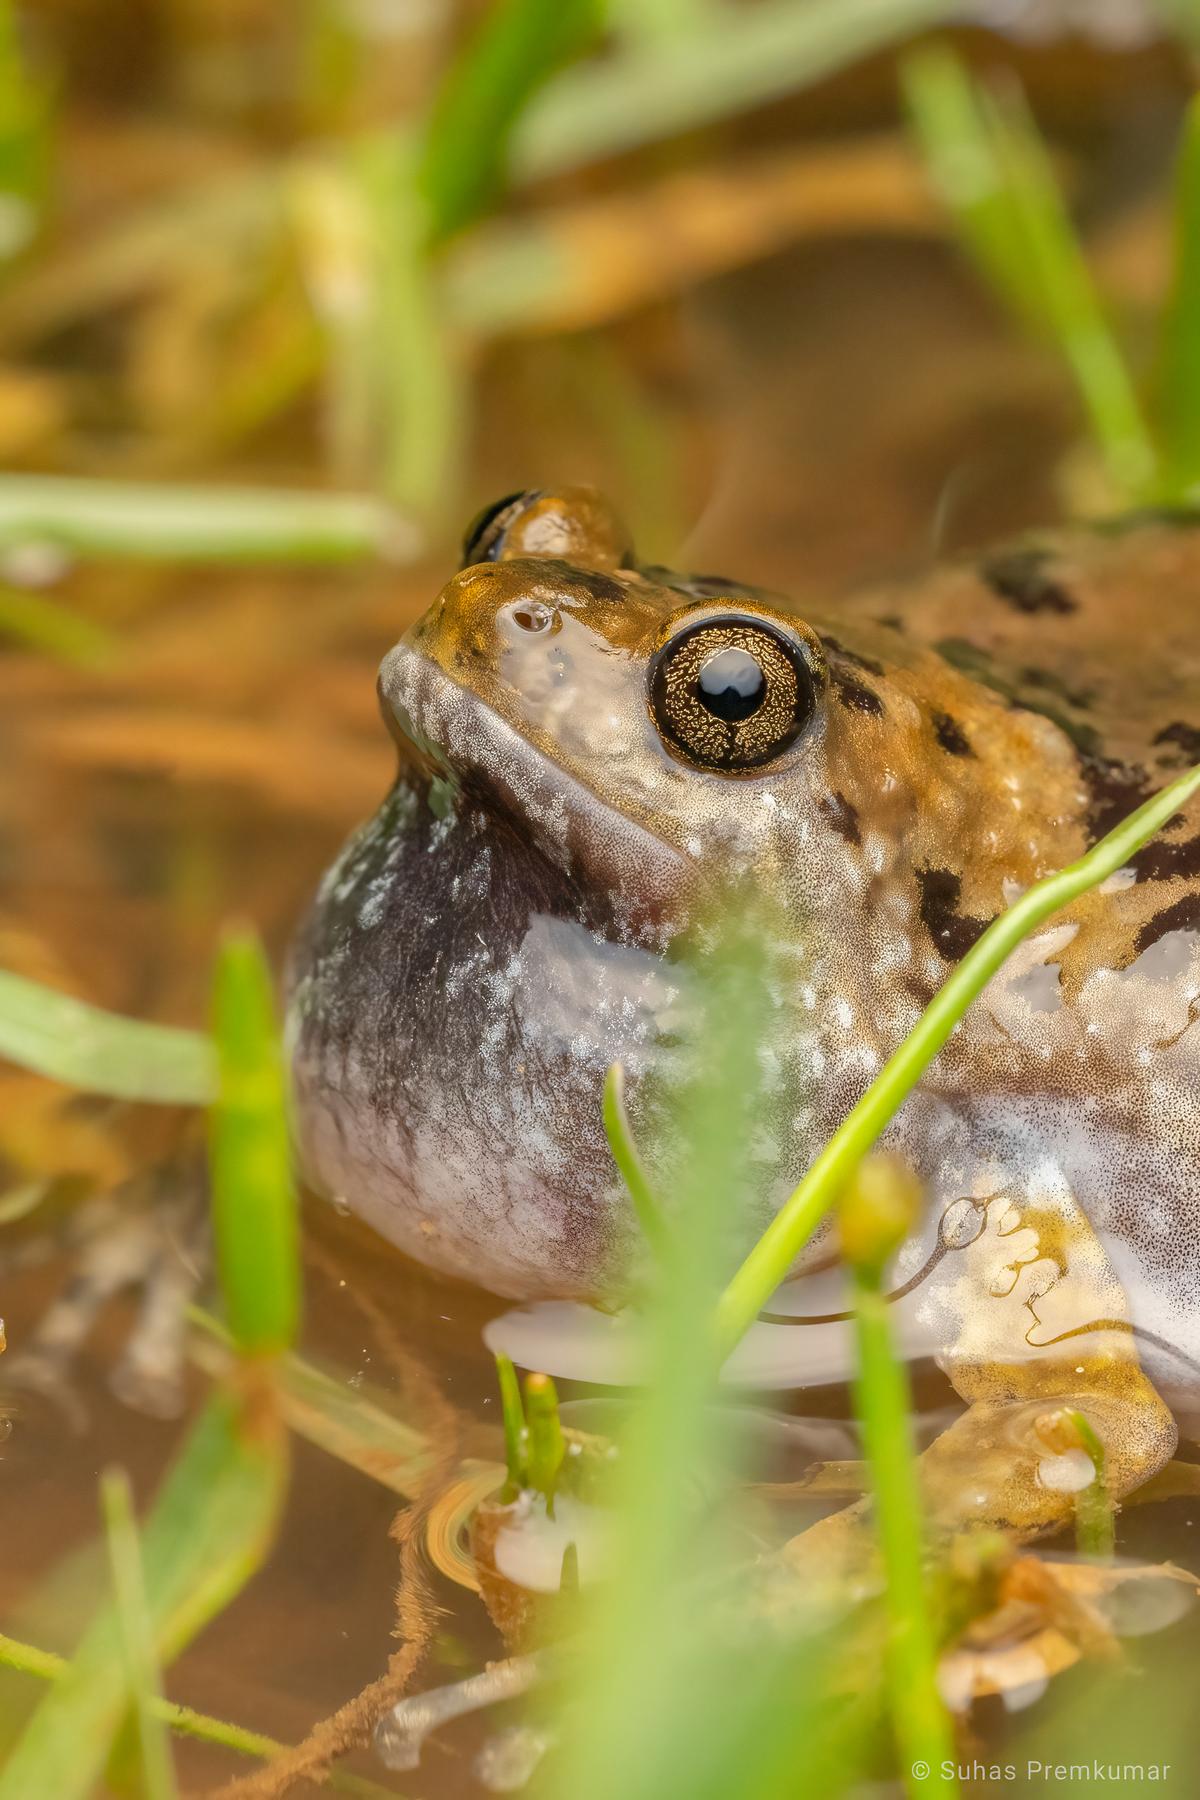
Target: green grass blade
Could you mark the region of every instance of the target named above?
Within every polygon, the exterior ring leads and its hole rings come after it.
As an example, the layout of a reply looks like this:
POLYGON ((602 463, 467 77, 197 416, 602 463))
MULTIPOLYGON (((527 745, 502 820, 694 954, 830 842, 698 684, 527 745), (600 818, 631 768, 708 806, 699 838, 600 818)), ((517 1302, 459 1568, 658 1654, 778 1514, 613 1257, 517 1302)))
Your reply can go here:
POLYGON ((548 1516, 554 1518, 554 1497, 566 1450, 559 1416, 557 1395, 554 1383, 548 1375, 535 1372, 527 1376, 525 1384, 525 1412, 527 1420, 528 1476, 529 1485, 546 1498, 548 1516))
POLYGON ((424 137, 417 172, 418 187, 427 208, 430 235, 436 242, 470 222, 495 200, 503 181, 509 141, 522 111, 536 92, 561 65, 583 52, 599 34, 605 11, 605 0, 558 0, 550 7, 542 0, 500 0, 485 13, 478 28, 442 82, 424 137))
MULTIPOLYGON (((259 1413, 252 1418, 239 1398, 227 1392, 211 1399, 163 1486, 143 1530, 143 1556, 146 1608, 155 1653, 163 1664, 172 1660, 209 1620, 230 1603, 259 1566, 271 1542, 284 1489, 286 1461, 284 1440, 259 1413)), ((0 1777, 0 1800, 83 1800, 91 1794, 131 1699, 118 1615, 109 1605, 96 1616, 71 1662, 37 1707, 0 1777)))
POLYGON ((425 215, 419 198, 414 145, 404 136, 390 134, 367 141, 357 151, 352 163, 374 251, 372 312, 367 357, 376 388, 381 449, 378 480, 386 493, 421 518, 433 517, 453 484, 453 472, 459 453, 464 404, 458 355, 450 339, 425 240, 425 215))
POLYGON ((116 641, 108 632, 70 609, 40 595, 13 588, 0 588, 0 637, 30 649, 41 651, 64 663, 85 668, 101 667, 114 661, 116 641))
POLYGON ((643 1231, 652 1248, 661 1255, 666 1251, 668 1227, 639 1155, 626 1112, 624 1097, 624 1071, 619 1063, 609 1067, 603 1091, 602 1116, 607 1139, 619 1172, 629 1193, 643 1231))
POLYGON ((1036 327, 1056 347, 1073 380, 1117 493, 1138 498, 1153 490, 1157 477, 1157 452, 1145 422, 1125 359, 1107 320, 1042 139, 1019 89, 997 94, 978 87, 952 51, 925 51, 907 62, 903 78, 911 116, 936 183, 951 212, 968 253, 1024 325, 1036 327))
POLYGON ((53 104, 50 86, 35 73, 27 61, 22 42, 22 23, 13 0, 0 0, 0 194, 4 202, 0 223, 0 264, 11 260, 27 249, 39 230, 46 206, 52 155, 53 104))
POLYGON ((155 1704, 161 1700, 161 1688, 145 1591, 144 1576, 128 1477, 122 1469, 110 1469, 101 1477, 101 1497, 113 1583, 116 1612, 128 1686, 133 1694, 144 1800, 173 1800, 177 1792, 166 1726, 155 1704))
POLYGON ((916 1220, 919 1194, 907 1173, 882 1155, 863 1163, 842 1199, 841 1216, 842 1253, 851 1270, 858 1357, 853 1393, 875 1500, 875 1526, 885 1573, 888 1628, 885 1659, 892 1724, 906 1788, 914 1800, 923 1795, 954 1796, 958 1783, 942 1774, 943 1765, 954 1761, 954 1739, 937 1684, 937 1652, 924 1575, 920 1496, 908 1375, 892 1344, 890 1310, 883 1289, 886 1264, 916 1220))
POLYGON ((910 53, 901 62, 899 76, 906 111, 937 195, 950 214, 965 249, 992 287, 1028 328, 1044 331, 1045 321, 1040 293, 1031 285, 1023 233, 990 131, 979 90, 957 53, 939 43, 910 53))
POLYGON ((184 1105, 204 1105, 216 1092, 216 1060, 210 1039, 202 1033, 129 1020, 7 971, 0 971, 0 1056, 64 1084, 122 1099, 184 1105))
MULTIPOLYGON (((292 1353, 281 1358, 273 1370, 280 1409, 288 1428, 368 1478, 406 1497, 414 1497, 436 1462, 436 1451, 425 1436, 389 1410, 386 1395, 374 1396, 369 1388, 349 1387, 344 1376, 330 1374, 292 1353)), ((228 1377, 235 1359, 230 1333, 219 1320, 199 1307, 191 1307, 188 1318, 197 1329, 188 1346, 192 1360, 211 1377, 228 1377)))
POLYGON ((231 1337, 242 1356, 279 1355, 295 1340, 300 1310, 298 1220, 288 1127, 285 1076, 275 1019, 272 983, 261 947, 253 934, 239 934, 228 937, 219 956, 214 984, 213 1017, 219 1075, 218 1097, 211 1116, 210 1145, 213 1220, 218 1267, 231 1337))
POLYGON ((968 1009, 1018 944, 1043 922, 1119 869, 1200 789, 1200 765, 1167 786, 1129 816, 1078 861, 1033 885, 983 933, 933 998, 914 1027, 831 1138, 727 1286, 717 1309, 716 1328, 720 1356, 726 1357, 756 1317, 822 1219, 839 1198, 852 1173, 908 1097, 968 1009))
POLYGON ((761 0, 754 6, 717 6, 686 35, 659 35, 606 62, 594 62, 560 75, 522 118, 513 140, 512 169, 518 180, 540 179, 725 119, 784 96, 917 31, 946 20, 959 10, 953 0, 761 0))
POLYGON ((1161 357, 1156 388, 1157 416, 1164 447, 1165 464, 1163 484, 1167 496, 1179 500, 1195 495, 1200 479, 1200 99, 1193 99, 1187 112, 1176 173, 1174 269, 1172 291, 1164 319, 1161 357))
MULTIPOLYGON (((292 1746, 266 1735, 200 1712, 193 1708, 160 1698, 151 1702, 151 1712, 175 1733, 249 1757, 267 1760, 286 1753, 292 1746)), ((0 1666, 48 1682, 56 1682, 68 1673, 71 1666, 67 1658, 0 1633, 0 1666)), ((358 1796, 358 1800, 401 1800, 395 1791, 334 1768, 327 1779, 332 1790, 358 1796)))
POLYGON ((517 1375, 511 1358, 498 1353, 495 1358, 505 1440, 507 1484, 514 1496, 527 1483, 527 1434, 524 1411, 517 1375))
POLYGON ((397 562, 413 561, 423 548, 423 535, 412 521, 372 497, 315 492, 134 483, 62 476, 32 476, 0 475, 0 555, 49 546, 69 555, 210 563, 252 563, 270 561, 339 563, 383 556, 397 562))
MULTIPOLYGON (((580 1599, 591 1606, 567 1740, 554 1784, 537 1792, 588 1800, 654 1800, 670 1794, 713 1800, 719 1795, 791 1792, 791 1785, 754 1786, 754 1760, 774 1756, 781 1733, 793 1748, 810 1723, 815 1684, 774 1642, 758 1656, 751 1631, 735 1645, 729 1618, 719 1618, 706 1576, 732 1555, 721 1510, 737 1474, 730 1410, 714 1405, 716 1366, 704 1352, 707 1327, 728 1244, 728 1223, 745 1191, 748 1174, 745 1145, 754 1128, 760 1064, 757 1051, 772 1021, 769 945, 775 933, 734 916, 715 951, 689 959, 690 1079, 674 1096, 665 1139, 671 1150, 672 1229, 646 1315, 645 1364, 613 1472, 618 1508, 607 1581, 580 1599)), ((806 1762, 802 1785, 816 1794, 825 1790, 806 1762)))

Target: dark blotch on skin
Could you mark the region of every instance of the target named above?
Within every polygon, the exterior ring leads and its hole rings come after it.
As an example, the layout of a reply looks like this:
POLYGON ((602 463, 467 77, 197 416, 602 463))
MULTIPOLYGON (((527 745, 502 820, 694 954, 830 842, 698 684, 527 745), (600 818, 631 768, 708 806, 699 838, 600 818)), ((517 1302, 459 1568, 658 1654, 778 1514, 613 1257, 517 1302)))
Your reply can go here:
POLYGON ((920 894, 920 914, 939 952, 947 961, 959 961, 983 933, 989 923, 958 912, 961 895, 961 878, 949 870, 925 867, 916 871, 920 894))
POLYGON ((1142 926, 1135 941, 1136 952, 1140 954, 1170 932, 1177 930, 1200 930, 1200 893, 1191 893, 1184 896, 1173 904, 1161 910, 1142 926))
POLYGON ((602 603, 623 605, 627 597, 625 586, 616 578, 602 572, 584 569, 563 563, 558 566, 569 572, 569 580, 565 583, 567 592, 582 589, 594 600, 602 603))
POLYGON ((838 791, 823 798, 819 803, 819 810, 835 832, 851 845, 858 846, 862 842, 857 809, 838 791))
POLYGON ((884 666, 876 660, 860 654, 848 648, 832 636, 825 635, 821 638, 825 649, 843 661, 848 663, 861 670, 882 678, 885 674, 884 666))
POLYGON ((1029 547, 1001 552, 984 559, 980 566, 982 576, 994 592, 1018 611, 1030 615, 1049 612, 1065 615, 1077 611, 1079 604, 1061 582, 1048 573, 1047 566, 1053 558, 1047 550, 1029 547))
POLYGON ((865 713, 881 716, 885 711, 883 703, 877 694, 864 684, 845 674, 835 673, 832 679, 832 685, 840 700, 847 706, 865 713))
POLYGON ((658 584, 694 598, 749 597, 774 604, 784 611, 790 610, 787 598, 768 590, 714 574, 676 572, 663 565, 645 565, 640 569, 643 575, 658 584))
POLYGON ((1087 819, 1090 839, 1093 844, 1104 836, 1150 796, 1152 785, 1145 769, 1138 765, 1127 765, 1116 760, 1093 755, 1084 755, 1081 759, 1081 769, 1090 797, 1087 819))
POLYGON ((1162 838, 1153 840, 1136 853, 1130 860, 1130 866, 1136 870, 1140 880, 1153 881, 1180 877, 1191 878, 1200 875, 1200 833, 1184 841, 1169 842, 1162 838))
POLYGON ((1021 683, 1054 694, 1074 707, 1086 712, 1094 703, 1095 696, 1091 691, 1072 689, 1058 676, 1051 672, 1032 667, 1025 667, 1020 672, 1021 683))
POLYGON ((974 755, 971 745, 960 725, 950 715, 936 710, 931 717, 938 743, 949 754, 957 756, 970 756, 974 755))
POLYGON ((1170 724, 1157 734, 1153 741, 1155 745, 1168 744, 1177 746, 1182 753, 1182 761, 1188 764, 1200 762, 1200 728, 1177 720, 1170 724))

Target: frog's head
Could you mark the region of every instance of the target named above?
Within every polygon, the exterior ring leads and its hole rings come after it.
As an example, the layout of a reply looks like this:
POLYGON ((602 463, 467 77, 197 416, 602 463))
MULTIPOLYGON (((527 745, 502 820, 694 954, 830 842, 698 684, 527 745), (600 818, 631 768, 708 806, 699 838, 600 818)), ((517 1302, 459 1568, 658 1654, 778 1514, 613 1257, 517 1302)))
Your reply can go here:
POLYGON ((613 917, 639 938, 678 926, 685 897, 719 863, 724 873, 759 853, 768 807, 809 783, 828 671, 816 632, 744 589, 717 581, 683 585, 666 571, 637 568, 626 531, 596 496, 579 491, 523 494, 487 511, 467 535, 464 566, 382 665, 380 688, 384 711, 405 759, 508 818, 537 848, 593 893, 607 896, 613 917))
POLYGON ((778 981, 744 1207, 731 1222, 745 1239, 763 1225, 983 921, 1003 905, 1003 878, 1027 880, 1043 858, 1065 777, 1049 721, 1014 709, 890 627, 795 618, 784 601, 729 582, 636 566, 627 534, 596 495, 580 491, 520 494, 487 511, 467 536, 464 565, 381 665, 381 705, 401 755, 401 781, 328 876, 295 961, 293 1012, 301 1137, 316 1184, 344 1194, 414 1254, 511 1294, 594 1291, 631 1220, 602 1131, 599 1098, 607 1066, 625 1063, 637 1128, 681 1037, 683 978, 673 945, 727 882, 764 899, 778 981))
POLYGON ((705 882, 749 872, 784 902, 798 932, 820 939, 845 974, 840 987, 861 990, 866 968, 877 969, 889 991, 907 974, 924 995, 1003 901, 1003 879, 1029 880, 1047 864, 1046 802, 1075 776, 1045 720, 1007 708, 992 694, 884 625, 871 633, 868 653, 861 629, 802 621, 780 599, 727 581, 635 566, 628 533, 590 490, 514 495, 485 512, 467 534, 464 565, 382 665, 380 698, 403 757, 472 799, 495 808, 594 896, 606 895, 614 919, 635 936, 672 935, 705 882), (1022 806, 1028 787, 1036 788, 1037 809, 1022 806))

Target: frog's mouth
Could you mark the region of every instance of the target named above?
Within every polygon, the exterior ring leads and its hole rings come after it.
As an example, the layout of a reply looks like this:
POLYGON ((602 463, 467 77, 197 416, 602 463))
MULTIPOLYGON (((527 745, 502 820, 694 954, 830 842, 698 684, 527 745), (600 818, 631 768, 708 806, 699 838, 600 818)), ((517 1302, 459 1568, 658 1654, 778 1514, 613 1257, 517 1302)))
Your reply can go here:
POLYGON ((400 642, 383 658, 378 683, 381 709, 405 769, 426 785, 433 810, 446 817, 466 803, 506 823, 595 900, 606 895, 615 918, 639 940, 663 942, 683 927, 687 895, 696 883, 696 868, 687 857, 577 779, 473 691, 453 680, 441 666, 407 643, 400 642))

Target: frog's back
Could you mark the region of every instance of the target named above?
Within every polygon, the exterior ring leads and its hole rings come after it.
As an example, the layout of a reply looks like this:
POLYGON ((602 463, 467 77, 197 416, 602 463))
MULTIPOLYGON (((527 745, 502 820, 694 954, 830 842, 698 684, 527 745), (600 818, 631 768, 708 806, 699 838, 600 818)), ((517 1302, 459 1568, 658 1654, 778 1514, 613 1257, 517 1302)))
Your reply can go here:
POLYGON ((967 562, 945 566, 920 581, 852 596, 846 603, 846 618, 892 628, 930 649, 1004 698, 1053 719, 1077 747, 1085 765, 1148 789, 1200 757, 1200 513, 1141 515, 1099 528, 1039 534, 967 562))

